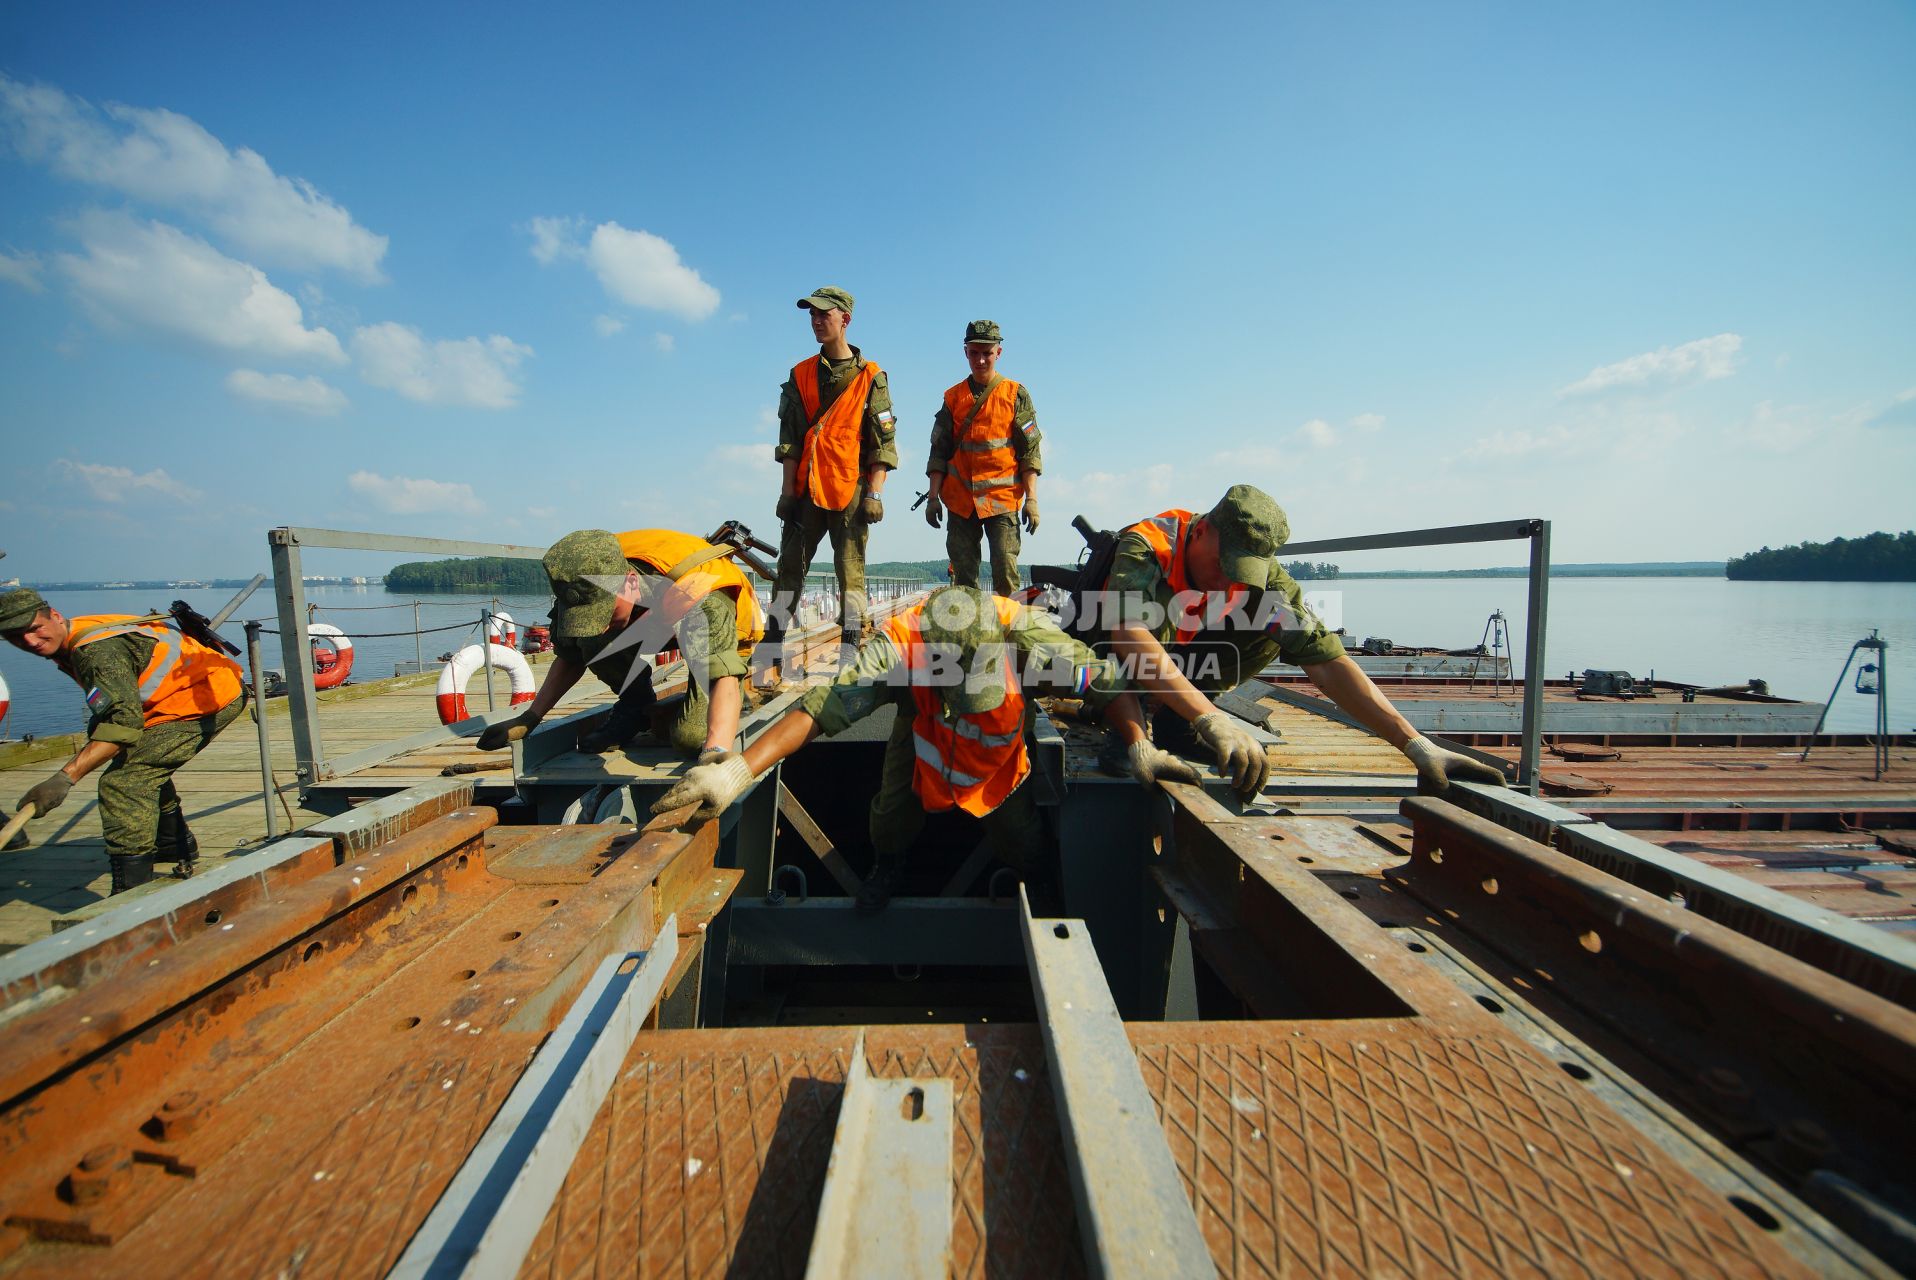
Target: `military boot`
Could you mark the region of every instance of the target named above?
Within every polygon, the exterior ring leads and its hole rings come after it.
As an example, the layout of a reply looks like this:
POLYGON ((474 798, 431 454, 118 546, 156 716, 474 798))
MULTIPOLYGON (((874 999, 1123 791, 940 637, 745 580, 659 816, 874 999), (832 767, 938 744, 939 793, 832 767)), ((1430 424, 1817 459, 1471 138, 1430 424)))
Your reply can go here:
POLYGON ((872 869, 855 896, 855 910, 860 914, 875 914, 888 906, 894 892, 902 878, 904 869, 903 859, 897 855, 877 855, 872 869))
POLYGON ((196 861, 199 851, 199 844, 186 822, 179 797, 170 780, 161 789, 156 848, 153 858, 156 863, 173 863, 183 866, 196 861))
POLYGON ((116 895, 149 882, 154 878, 153 855, 109 855, 111 871, 111 893, 116 895))

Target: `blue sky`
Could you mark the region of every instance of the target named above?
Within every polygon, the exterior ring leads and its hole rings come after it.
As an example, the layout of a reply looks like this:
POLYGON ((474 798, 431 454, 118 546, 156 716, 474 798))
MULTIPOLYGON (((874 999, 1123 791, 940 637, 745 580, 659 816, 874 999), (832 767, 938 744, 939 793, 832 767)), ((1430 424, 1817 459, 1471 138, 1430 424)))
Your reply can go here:
MULTIPOLYGON (((232 575, 264 566, 264 529, 291 523, 539 543, 580 526, 708 528, 729 515, 771 530, 773 409, 784 372, 813 346, 793 299, 828 281, 858 295, 851 338, 891 373, 904 453, 874 559, 941 557, 942 538, 908 510, 940 392, 963 376, 962 325, 989 316, 1007 332, 1002 370, 1030 386, 1046 438, 1045 523, 1026 559, 1074 555, 1073 513, 1110 525, 1256 482, 1285 503, 1299 539, 1533 515, 1553 518, 1558 560, 1693 559, 1916 524, 1916 9, 1886 4, 1077 6, 990 10, 854 4, 814 18, 788 6, 7 6, 0 9, 0 393, 9 482, 0 493, 4 572, 34 578, 232 575)), ((1511 563, 1515 547, 1387 553, 1391 565, 1511 563)), ((308 572, 366 572, 383 558, 313 555, 308 572)))

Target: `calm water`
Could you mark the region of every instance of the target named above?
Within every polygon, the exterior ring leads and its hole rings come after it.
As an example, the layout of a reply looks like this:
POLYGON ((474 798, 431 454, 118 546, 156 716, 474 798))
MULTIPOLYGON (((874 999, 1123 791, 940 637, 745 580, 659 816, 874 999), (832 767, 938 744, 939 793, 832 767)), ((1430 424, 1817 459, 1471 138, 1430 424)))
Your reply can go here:
MULTIPOLYGON (((1555 676, 1592 666, 1700 684, 1737 683, 1755 676, 1769 681, 1773 694, 1822 703, 1854 642, 1878 627, 1890 646, 1890 724, 1898 732, 1916 731, 1916 591, 1908 584, 1745 583, 1693 578, 1568 578, 1552 582, 1545 673, 1555 676)), ((1353 580, 1326 585, 1325 613, 1340 619, 1355 637, 1384 636, 1398 643, 1464 647, 1478 642, 1493 608, 1505 611, 1519 655, 1524 643, 1525 588, 1522 579, 1353 580)), ((413 607, 396 603, 382 588, 314 587, 308 597, 321 608, 317 617, 355 635, 355 680, 391 676, 397 663, 415 658, 413 637, 379 638, 373 633, 411 631, 413 607)), ((13 708, 0 730, 9 738, 76 731, 86 721, 79 689, 49 663, 0 644, 0 671, 12 690, 13 708)), ((476 639, 481 599, 460 597, 420 605, 420 626, 455 628, 422 637, 418 644, 427 662, 476 639)), ((136 613, 169 603, 173 593, 119 590, 65 593, 53 601, 65 613, 136 613)), ((1869 731, 1873 726, 1874 702, 1853 692, 1853 673, 1829 718, 1833 731, 1869 731)), ((523 624, 544 622, 550 601, 543 596, 504 596, 499 604, 523 624)), ((207 590, 179 593, 209 615, 224 604, 231 592, 207 590)), ((240 610, 240 616, 272 620, 270 591, 264 587, 240 610)), ((264 665, 282 669, 277 636, 264 637, 264 665)), ((243 629, 230 623, 225 632, 243 644, 243 629)))

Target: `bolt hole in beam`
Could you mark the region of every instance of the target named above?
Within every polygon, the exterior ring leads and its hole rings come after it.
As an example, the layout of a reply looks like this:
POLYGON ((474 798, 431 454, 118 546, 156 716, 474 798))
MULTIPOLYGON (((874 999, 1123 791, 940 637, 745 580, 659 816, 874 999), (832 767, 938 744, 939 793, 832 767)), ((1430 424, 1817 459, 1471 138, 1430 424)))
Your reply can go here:
POLYGON ((455 864, 455 869, 463 871, 469 866, 469 855, 461 854, 457 858, 455 864))
POLYGON ((302 956, 302 961, 309 962, 320 956, 324 949, 324 944, 319 942, 313 942, 306 947, 302 956))
POLYGON ((1600 953, 1604 947, 1601 936, 1595 930, 1586 930, 1580 934, 1578 940, 1581 947, 1588 952, 1595 954, 1600 953))
POLYGON ((1407 944, 1408 949, 1414 953, 1424 954, 1428 949, 1424 944, 1414 941, 1407 944))
POLYGON ((1360 898, 1360 892, 1354 889, 1345 889, 1340 891, 1341 896, 1347 899, 1356 900, 1360 898))
POLYGON ((1486 996, 1479 995, 1475 997, 1477 1003, 1490 1013, 1497 1014, 1504 1012, 1504 1006, 1496 1000, 1486 996))
POLYGON ((204 917, 204 923, 209 926, 219 924, 222 919, 222 912, 216 908, 207 912, 204 917))
POLYGON ((909 1122, 922 1120, 925 1112, 925 1094, 923 1088, 913 1087, 905 1092, 901 1101, 900 1113, 902 1118, 909 1122))
POLYGON ((473 979, 476 975, 476 970, 470 968, 459 971, 455 976, 456 980, 463 981, 473 979))
POLYGON ((1573 1079, 1580 1081, 1587 1081, 1593 1078, 1593 1074, 1590 1070, 1575 1062, 1565 1061, 1558 1063, 1562 1070, 1573 1079))
POLYGON ((1063 923, 1058 923, 1054 927, 1052 931, 1055 937, 1062 939, 1068 939, 1070 936, 1070 932, 1067 926, 1063 923))
POLYGON ((559 903, 559 899, 554 898, 543 901, 541 905, 546 908, 556 907, 559 903))
POLYGON ((1303 864, 1311 864, 1315 861, 1313 858, 1306 856, 1301 856, 1296 860, 1303 864))
POLYGON ((1781 1230, 1781 1223, 1772 1213, 1759 1203, 1742 1196, 1732 1195, 1728 1201, 1762 1230, 1773 1232, 1781 1230))
POLYGON ((523 936, 523 931, 513 930, 505 933, 502 937, 502 941, 515 941, 523 936))
POLYGON ((401 900, 402 904, 410 904, 416 899, 418 890, 416 885, 406 885, 401 892, 401 900))
POLYGON ((409 1030, 417 1027, 421 1023, 421 1018, 414 1016, 401 1019, 397 1025, 397 1029, 402 1030, 409 1030))

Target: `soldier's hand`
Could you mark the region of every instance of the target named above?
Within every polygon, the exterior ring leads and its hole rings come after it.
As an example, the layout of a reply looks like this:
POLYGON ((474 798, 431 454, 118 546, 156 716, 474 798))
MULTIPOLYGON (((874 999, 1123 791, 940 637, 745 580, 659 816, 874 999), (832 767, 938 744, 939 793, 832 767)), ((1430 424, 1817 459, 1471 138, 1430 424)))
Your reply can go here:
POLYGON ((696 801, 700 806, 694 817, 707 820, 724 812, 752 783, 752 774, 742 754, 726 753, 718 762, 696 765, 687 771, 683 778, 651 807, 651 813, 657 815, 696 801))
POLYGON ((75 783, 61 769, 30 789, 22 796, 19 808, 31 804, 37 817, 46 815, 63 803, 75 783))
POLYGON ((513 719, 489 725, 477 738, 477 749, 488 751, 503 749, 513 742, 521 740, 539 724, 541 718, 525 713, 513 719))
POLYGON ((1146 740, 1141 739, 1127 747, 1127 762, 1131 776, 1143 786, 1149 789, 1163 782, 1200 783, 1201 775, 1193 764, 1156 747, 1146 740))
POLYGON ((1024 529, 1028 533, 1035 533, 1039 527, 1040 519, 1039 507, 1036 498, 1032 496, 1025 499, 1022 512, 1024 529))
POLYGON ((935 529, 941 528, 944 511, 944 506, 938 493, 934 488, 929 497, 925 511, 925 518, 929 526, 935 529))
POLYGON ((1191 721, 1191 728, 1199 739, 1216 753, 1218 770, 1231 779, 1233 788, 1242 798, 1249 799, 1261 791, 1270 773, 1269 759, 1264 747, 1240 721, 1223 711, 1211 711, 1191 721))
POLYGON ((789 522, 796 517, 798 510, 798 496, 794 494, 781 494, 776 504, 775 513, 777 519, 782 522, 789 522))
POLYGON ((868 493, 864 496, 861 506, 861 514, 864 524, 875 524, 882 521, 884 513, 882 501, 879 495, 874 493, 868 493))
POLYGON ((1507 785, 1503 773, 1494 767, 1471 757, 1439 747, 1426 737, 1419 736, 1409 740, 1402 752, 1416 767, 1421 791, 1442 793, 1455 780, 1500 787, 1507 785))

